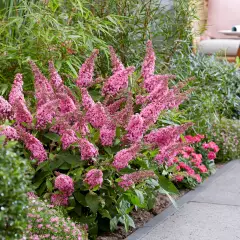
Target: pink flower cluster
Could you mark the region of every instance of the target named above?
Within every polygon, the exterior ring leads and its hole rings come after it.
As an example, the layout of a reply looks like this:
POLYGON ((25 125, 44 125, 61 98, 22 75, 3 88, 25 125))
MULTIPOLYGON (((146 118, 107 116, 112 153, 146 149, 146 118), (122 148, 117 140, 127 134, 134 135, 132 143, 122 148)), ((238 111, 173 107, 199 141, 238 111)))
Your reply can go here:
POLYGON ((129 162, 130 161, 134 159, 140 147, 139 144, 136 144, 127 149, 123 149, 121 150, 116 154, 114 158, 113 165, 117 170, 121 170, 123 168, 127 167, 127 166, 129 162))
POLYGON ((129 174, 125 174, 120 178, 121 180, 122 181, 118 182, 118 185, 125 190, 127 190, 135 184, 140 182, 148 178, 152 178, 156 177, 155 173, 154 172, 150 170, 145 170, 147 171, 140 171, 129 174))
POLYGON ((67 175, 63 174, 61 174, 56 177, 54 186, 60 191, 67 196, 73 195, 72 194, 74 191, 74 183, 72 179, 72 178, 67 175))
POLYGON ((184 137, 187 142, 191 144, 197 143, 201 141, 201 140, 205 138, 205 136, 203 135, 198 134, 195 136, 187 135, 184 137))
POLYGON ((98 186, 102 187, 101 186, 103 182, 103 174, 101 170, 97 169, 90 169, 92 170, 88 171, 84 180, 84 182, 88 184, 90 188, 91 189, 97 186, 98 186))

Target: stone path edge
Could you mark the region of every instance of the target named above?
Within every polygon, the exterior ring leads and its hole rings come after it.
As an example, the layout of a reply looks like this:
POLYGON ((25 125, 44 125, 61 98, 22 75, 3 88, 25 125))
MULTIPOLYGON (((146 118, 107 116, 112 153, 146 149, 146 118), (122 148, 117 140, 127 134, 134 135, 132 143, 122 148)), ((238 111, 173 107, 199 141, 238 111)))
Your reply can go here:
POLYGON ((139 240, 143 238, 146 235, 157 225, 165 221, 168 217, 172 215, 180 209, 184 204, 189 202, 194 198, 195 198, 197 194, 201 193, 205 188, 213 183, 220 176, 231 169, 237 164, 240 164, 240 160, 234 160, 229 162, 221 168, 217 170, 215 174, 212 175, 194 190, 190 191, 176 201, 178 208, 176 208, 172 205, 167 208, 162 212, 154 217, 146 223, 145 222, 144 226, 138 229, 133 233, 126 238, 125 240, 139 240))

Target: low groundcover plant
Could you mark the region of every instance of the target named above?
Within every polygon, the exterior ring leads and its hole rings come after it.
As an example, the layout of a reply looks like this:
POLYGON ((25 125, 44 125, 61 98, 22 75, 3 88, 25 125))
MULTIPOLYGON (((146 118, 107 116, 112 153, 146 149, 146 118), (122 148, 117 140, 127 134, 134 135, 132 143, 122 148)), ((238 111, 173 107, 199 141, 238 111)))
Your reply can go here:
POLYGON ((64 207, 72 218, 79 222, 88 224, 91 236, 96 236, 98 232, 116 228, 118 222, 124 223, 127 232, 129 226, 134 227, 134 222, 129 214, 135 207, 151 209, 158 191, 163 188, 168 192, 177 193, 177 189, 172 183, 162 176, 160 170, 163 163, 171 165, 179 152, 190 143, 186 141, 179 141, 180 136, 193 124, 189 123, 159 128, 157 122, 159 115, 171 109, 176 108, 186 99, 189 92, 183 90, 188 82, 181 82, 171 88, 168 85, 168 81, 175 76, 169 75, 154 75, 155 57, 151 41, 148 41, 145 59, 142 65, 141 75, 137 81, 133 81, 134 66, 125 67, 115 54, 114 49, 110 47, 110 51, 113 70, 111 76, 104 80, 100 78, 94 79, 94 61, 98 54, 98 50, 94 50, 92 54, 80 68, 75 88, 70 89, 64 85, 62 79, 54 67, 53 62, 49 61, 50 81, 43 75, 34 63, 30 61, 35 80, 35 94, 36 106, 27 107, 22 88, 23 82, 21 73, 16 75, 8 101, 0 96, 0 116, 2 120, 8 119, 11 124, 1 126, 1 134, 10 139, 18 140, 23 144, 26 153, 33 161, 35 172, 33 183, 38 195, 50 200, 54 206, 64 207))

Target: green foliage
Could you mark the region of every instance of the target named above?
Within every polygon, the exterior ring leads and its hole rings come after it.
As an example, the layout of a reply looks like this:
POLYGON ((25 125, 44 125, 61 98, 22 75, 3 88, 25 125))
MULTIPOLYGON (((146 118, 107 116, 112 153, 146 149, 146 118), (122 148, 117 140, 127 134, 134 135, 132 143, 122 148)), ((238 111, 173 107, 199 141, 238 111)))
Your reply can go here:
MULTIPOLYGON (((76 0, 70 1, 57 0, 43 1, 32 1, 25 0, 21 1, 6 1, 7 8, 0 12, 0 62, 1 68, 0 72, 1 90, 0 88, 1 95, 8 91, 11 83, 8 79, 12 79, 17 72, 22 72, 25 76, 25 90, 32 90, 33 84, 28 62, 31 59, 43 66, 44 72, 46 72, 47 61, 54 59, 58 70, 61 69, 66 83, 70 85, 77 76, 77 67, 81 65, 84 56, 88 55, 92 51, 94 47, 100 49, 103 55, 106 55, 107 46, 106 35, 110 42, 116 32, 121 31, 121 24, 119 18, 114 15, 108 15, 101 18, 94 15, 88 7, 88 1, 80 1, 76 0)), ((105 56, 104 66, 108 64, 105 56)))
POLYGON ((220 161, 227 161, 235 159, 238 159, 240 155, 240 122, 239 120, 235 120, 223 118, 213 124, 213 137, 215 141, 220 147, 220 152, 219 152, 217 160, 220 161))
POLYGON ((189 85, 193 87, 193 91, 191 97, 182 106, 183 113, 187 119, 191 119, 195 123, 194 127, 195 131, 212 136, 212 128, 214 123, 222 117, 233 118, 239 118, 240 108, 240 87, 239 83, 240 79, 240 74, 236 69, 235 65, 225 61, 217 60, 214 55, 210 57, 198 54, 196 55, 190 54, 189 56, 185 56, 177 54, 171 63, 171 72, 177 75, 181 80, 187 76, 192 76, 196 78, 189 85))
POLYGON ((0 136, 0 187, 1 191, 0 198, 0 238, 9 240, 14 239, 19 239, 22 235, 26 226, 26 217, 28 201, 27 200, 27 193, 29 190, 30 181, 29 180, 29 168, 28 161, 21 157, 21 153, 16 146, 16 142, 9 142, 6 144, 4 144, 5 141, 3 136, 0 136))

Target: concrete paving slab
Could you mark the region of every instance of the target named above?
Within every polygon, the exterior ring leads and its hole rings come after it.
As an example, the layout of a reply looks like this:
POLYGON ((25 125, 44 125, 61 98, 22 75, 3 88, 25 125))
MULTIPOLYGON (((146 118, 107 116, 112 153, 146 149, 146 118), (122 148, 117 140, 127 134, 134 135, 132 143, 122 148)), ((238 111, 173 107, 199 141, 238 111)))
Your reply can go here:
POLYGON ((221 204, 236 205, 240 206, 240 177, 239 179, 240 173, 240 161, 234 161, 234 165, 233 163, 231 168, 223 174, 221 175, 217 178, 211 184, 207 185, 208 186, 203 189, 205 190, 198 193, 193 199, 192 201, 200 202, 215 203, 221 204))
POLYGON ((236 160, 231 162, 230 162, 220 169, 217 170, 216 174, 210 177, 194 191, 191 191, 177 201, 178 209, 171 206, 145 224, 144 227, 139 229, 128 237, 127 240, 176 240, 174 239, 183 240, 236 240, 240 239, 240 181, 239 177, 240 169, 240 160, 236 160))
POLYGON ((225 206, 216 204, 202 203, 191 202, 184 205, 181 209, 171 216, 164 221, 154 227, 150 232, 138 239, 140 240, 240 240, 240 206, 225 206))

